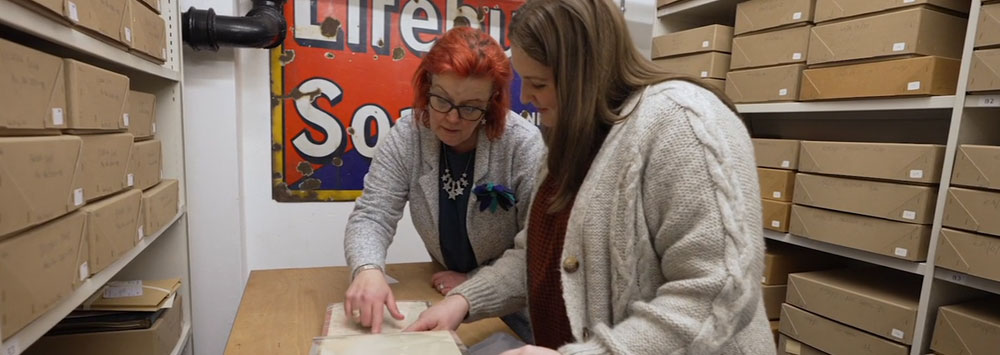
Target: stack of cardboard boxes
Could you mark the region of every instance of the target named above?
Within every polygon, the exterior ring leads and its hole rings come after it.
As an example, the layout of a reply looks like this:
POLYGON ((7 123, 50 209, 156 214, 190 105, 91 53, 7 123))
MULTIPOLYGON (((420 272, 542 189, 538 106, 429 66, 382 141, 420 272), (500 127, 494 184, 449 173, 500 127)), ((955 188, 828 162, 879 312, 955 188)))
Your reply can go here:
POLYGON ((926 260, 935 206, 937 189, 940 178, 945 148, 939 145, 918 144, 839 142, 801 141, 799 161, 799 173, 796 178, 789 232, 798 236, 869 252, 911 261, 922 261, 926 260))
POLYGON ((910 354, 915 329, 922 278, 918 276, 879 268, 842 269, 792 274, 788 279, 788 292, 781 313, 780 334, 787 339, 779 339, 779 354, 801 354, 800 348, 807 347, 810 353, 904 355, 910 354))
POLYGON ((737 4, 735 35, 732 45, 732 60, 726 83, 726 95, 737 103, 750 103, 776 101, 794 101, 798 99, 802 72, 805 68, 806 58, 812 25, 815 0, 754 0, 737 4))
POLYGON ((947 198, 942 219, 943 226, 937 247, 936 266, 996 281, 1000 281, 1000 219, 1000 146, 968 145, 961 145, 957 152, 952 179, 947 198))
POLYGON ((697 78, 721 91, 725 88, 724 80, 729 69, 733 31, 732 27, 721 25, 711 25, 703 27, 672 33, 654 38, 652 55, 654 62, 664 70, 697 78))
POLYGON ((982 5, 974 44, 976 49, 973 54, 969 76, 967 90, 973 92, 1000 91, 1000 47, 1000 26, 1000 3, 982 5))
MULTIPOLYGON (((125 131, 136 125, 152 125, 152 107, 137 104, 145 114, 128 114, 129 78, 76 60, 59 58, 0 38, 0 77, 11 79, 1 82, 0 111, 0 201, 0 298, 0 327, 7 338, 64 300, 90 276, 106 268, 135 246, 142 235, 142 219, 163 220, 162 216, 141 214, 142 191, 129 189, 137 184, 154 184, 159 181, 161 156, 158 142, 154 151, 134 144, 134 135, 125 131)), ((174 200, 172 219, 176 211, 176 187, 167 198, 174 200)))
POLYGON ((932 339, 931 348, 936 354, 945 355, 968 355, 991 354, 997 353, 1000 348, 1000 324, 1000 298, 993 297, 955 305, 945 306, 939 308, 932 339))
POLYGON ((841 262, 835 257, 807 249, 777 242, 768 243, 764 261, 764 268, 762 280, 762 290, 766 316, 771 322, 771 326, 777 343, 778 337, 779 319, 782 305, 786 298, 789 274, 801 272, 827 269, 839 266, 841 262))
POLYGON ((923 0, 901 1, 841 0, 816 0, 815 25, 812 29, 807 57, 809 68, 803 72, 800 100, 811 100, 922 95, 951 95, 955 93, 967 22, 963 14, 968 12, 970 4, 968 0, 923 0))
POLYGON ((14 0, 29 8, 60 21, 74 24, 78 29, 114 46, 129 50, 146 59, 158 63, 166 62, 166 22, 159 15, 159 0, 14 0))
POLYGON ((795 184, 795 175, 799 165, 800 142, 796 140, 768 139, 753 138, 753 142, 755 151, 762 203, 763 228, 780 232, 788 232, 795 184))

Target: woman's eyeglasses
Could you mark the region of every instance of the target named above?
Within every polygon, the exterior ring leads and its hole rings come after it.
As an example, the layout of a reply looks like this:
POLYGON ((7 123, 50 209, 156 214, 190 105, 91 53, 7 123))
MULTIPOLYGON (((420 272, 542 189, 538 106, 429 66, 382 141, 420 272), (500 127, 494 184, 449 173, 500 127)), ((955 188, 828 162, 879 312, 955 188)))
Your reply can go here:
POLYGON ((429 106, 434 110, 441 113, 446 114, 450 113, 453 110, 457 109, 459 118, 469 121, 478 121, 487 113, 486 109, 474 106, 456 105, 449 100, 434 94, 429 94, 429 106))

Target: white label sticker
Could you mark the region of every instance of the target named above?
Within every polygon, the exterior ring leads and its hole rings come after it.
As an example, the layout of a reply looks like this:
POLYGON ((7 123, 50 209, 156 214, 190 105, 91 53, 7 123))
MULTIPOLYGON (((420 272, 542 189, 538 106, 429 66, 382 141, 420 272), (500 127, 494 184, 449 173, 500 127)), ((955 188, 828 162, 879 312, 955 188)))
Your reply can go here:
POLYGON ((780 198, 782 197, 782 193, 779 191, 774 191, 772 194, 773 198, 780 198))
POLYGON ((69 1, 68 3, 67 1, 67 6, 70 19, 75 22, 79 22, 79 17, 77 7, 75 3, 71 1, 69 1))
POLYGON ((921 84, 920 81, 915 81, 913 82, 909 82, 907 85, 907 90, 910 91, 918 90, 921 88, 921 84))
POLYGON ((1000 106, 1000 96, 984 96, 979 99, 979 105, 982 106, 991 106, 995 107, 1000 106))
POLYGON ((704 78, 704 77, 708 77, 708 71, 701 71, 700 76, 704 78))
POLYGON ((83 281, 87 279, 90 275, 90 272, 88 262, 87 263, 86 261, 81 264, 79 268, 79 272, 80 280, 83 281))
POLYGON ((145 235, 144 232, 144 226, 139 226, 138 229, 138 239, 143 239, 145 235))
POLYGON ((113 281, 108 283, 108 287, 106 287, 103 294, 103 298, 107 299, 133 297, 138 297, 143 295, 143 287, 141 279, 134 281, 113 281))
POLYGON ((774 220, 771 222, 771 226, 774 228, 780 228, 781 226, 781 225, 780 221, 776 220, 774 220))
POLYGON ((134 174, 130 173, 128 174, 127 175, 127 186, 131 187, 134 186, 134 174))
POLYGON ((19 343, 16 339, 9 339, 8 342, 3 343, 3 350, 2 355, 16 355, 20 354, 19 343))
POLYGON ((762 276, 762 283, 766 283, 767 279, 767 277, 766 276, 762 276))
POLYGON ((801 353, 801 343, 798 342, 790 339, 786 342, 785 351, 786 353, 796 355, 800 355, 801 353))
POLYGON ((891 331, 891 335, 896 338, 901 339, 903 339, 905 335, 905 333, 901 330, 893 328, 891 331))
POLYGON ((904 248, 900 248, 898 247, 894 249, 894 254, 901 257, 906 257, 908 254, 908 250, 904 248))
POLYGON ((79 188, 75 190, 74 191, 74 204, 75 206, 79 206, 83 204, 84 202, 84 193, 83 188, 79 188))
POLYGON ((915 220, 916 216, 916 212, 914 211, 904 210, 902 214, 902 218, 909 220, 915 220))
POLYGON ((903 0, 903 3, 906 4, 915 2, 917 0, 903 0))
POLYGON ((710 41, 703 41, 702 44, 702 48, 708 48, 710 45, 710 41))
POLYGON ((63 109, 61 108, 52 108, 52 119, 53 125, 58 126, 63 125, 64 123, 63 109))
POLYGON ((152 123, 152 133, 156 134, 156 123, 154 123, 156 122, 152 123))
POLYGON ((923 170, 919 170, 915 169, 914 170, 910 170, 909 175, 910 178, 917 179, 921 179, 924 177, 923 170))
POLYGON ((789 168, 790 166, 790 161, 786 160, 785 160, 781 162, 781 167, 784 168, 789 168))
POLYGON ((125 27, 124 30, 125 38, 126 42, 132 42, 132 33, 130 28, 129 27, 125 27))
POLYGON ((130 125, 130 117, 128 113, 124 113, 123 116, 123 122, 125 127, 129 127, 130 125))
POLYGON ((794 20, 798 20, 802 18, 802 12, 795 12, 794 14, 793 12, 792 19, 794 20))
POLYGON ((797 53, 793 53, 792 58, 794 60, 801 60, 802 58, 802 53, 796 52, 797 53))
POLYGON ((906 48, 906 43, 904 42, 896 42, 898 43, 894 43, 892 47, 892 51, 896 52, 900 51, 904 51, 906 48))
POLYGON ((788 92, 788 90, 787 88, 783 88, 779 90, 778 95, 781 96, 787 96, 788 92))

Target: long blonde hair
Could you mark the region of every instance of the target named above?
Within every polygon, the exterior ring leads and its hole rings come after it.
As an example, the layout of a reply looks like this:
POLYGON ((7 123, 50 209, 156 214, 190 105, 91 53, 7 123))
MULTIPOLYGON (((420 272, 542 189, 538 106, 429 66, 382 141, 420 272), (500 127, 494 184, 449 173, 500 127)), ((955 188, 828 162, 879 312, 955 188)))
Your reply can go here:
MULTIPOLYGON (((552 69, 556 84, 559 116, 555 127, 546 131, 546 141, 549 151, 547 161, 548 170, 558 187, 549 212, 556 212, 568 206, 573 200, 589 170, 589 163, 599 150, 601 140, 613 124, 627 118, 629 113, 620 111, 626 100, 636 92, 651 84, 673 79, 688 81, 706 87, 689 77, 662 71, 635 48, 621 12, 609 0, 530 0, 519 9, 510 26, 510 41, 533 59, 552 69)), ((707 88, 716 93, 735 113, 735 107, 714 89, 707 88)))

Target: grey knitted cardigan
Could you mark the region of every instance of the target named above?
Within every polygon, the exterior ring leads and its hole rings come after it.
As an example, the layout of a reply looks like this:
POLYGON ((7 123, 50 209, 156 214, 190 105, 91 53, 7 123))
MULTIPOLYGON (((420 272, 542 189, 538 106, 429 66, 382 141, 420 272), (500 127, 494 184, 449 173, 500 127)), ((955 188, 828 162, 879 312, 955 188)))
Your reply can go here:
MULTIPOLYGON (((613 127, 595 159, 573 205, 565 238, 561 274, 563 294, 575 342, 557 350, 566 354, 774 354, 776 350, 763 307, 760 284, 764 250, 758 182, 752 145, 742 121, 711 93, 695 85, 680 81, 669 81, 648 87, 628 100, 625 112, 635 109, 631 117, 613 127)), ((469 320, 505 314, 525 306, 525 231, 516 236, 515 247, 451 292, 470 301, 469 320)), ((544 168, 536 181, 544 180, 544 168)))
MULTIPOLYGON (((441 142, 431 130, 408 116, 400 119, 382 141, 378 142, 370 169, 365 178, 363 195, 355 201, 355 207, 347 223, 344 244, 347 261, 352 270, 364 264, 375 264, 384 267, 387 249, 392 241, 405 204, 409 202, 412 221, 432 258, 445 266, 440 249, 438 221, 441 142)), ((545 150, 539 129, 520 116, 509 111, 505 131, 499 139, 491 141, 486 138, 484 130, 478 132, 474 171, 470 182, 473 187, 488 183, 500 184, 510 188, 520 201, 510 210, 480 211, 476 196, 470 196, 467 217, 468 235, 478 263, 482 265, 499 258, 505 250, 513 247, 513 237, 525 226, 534 179, 545 150)))

